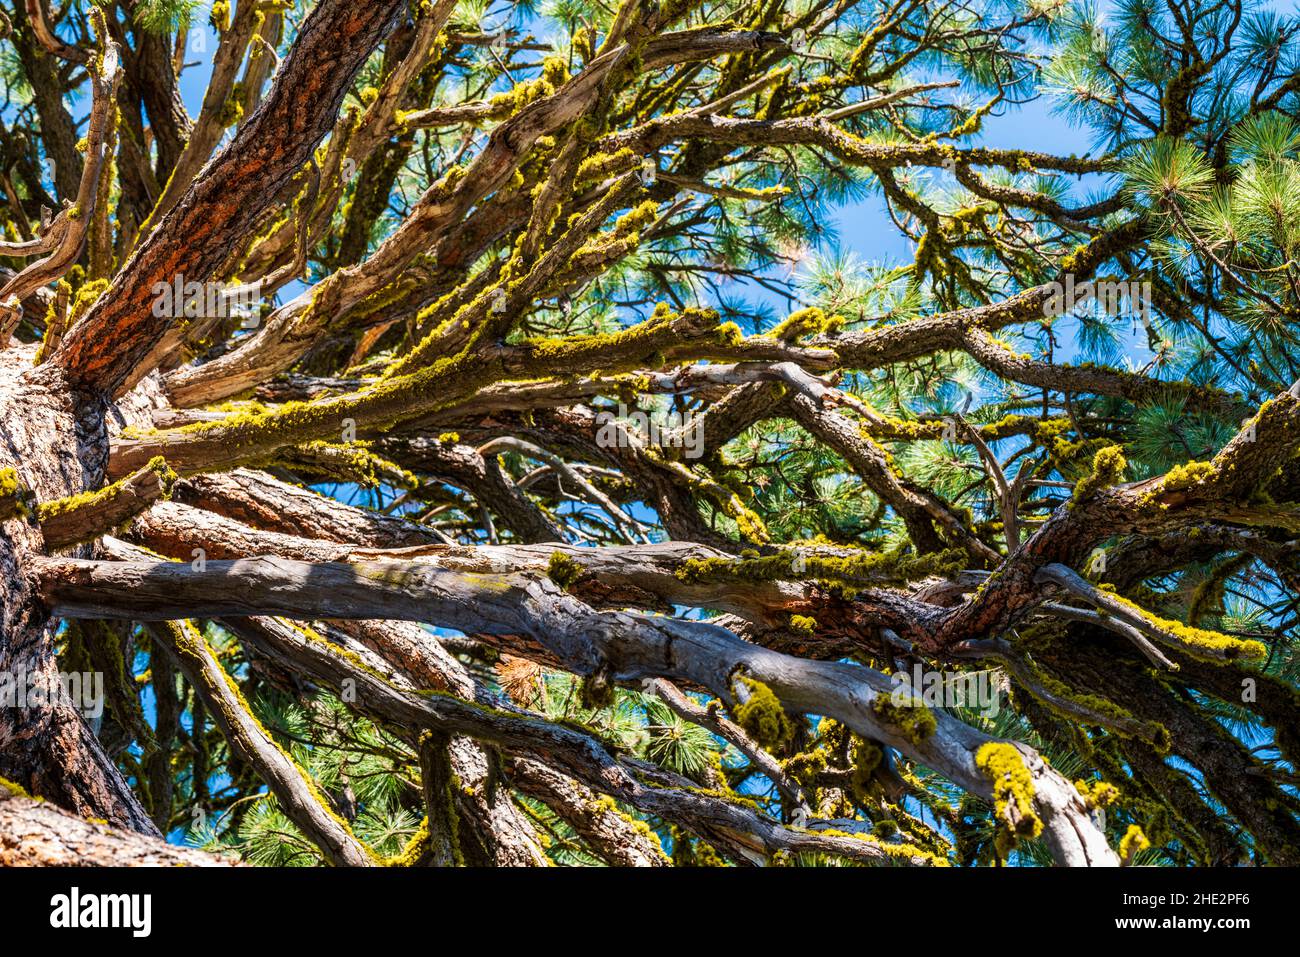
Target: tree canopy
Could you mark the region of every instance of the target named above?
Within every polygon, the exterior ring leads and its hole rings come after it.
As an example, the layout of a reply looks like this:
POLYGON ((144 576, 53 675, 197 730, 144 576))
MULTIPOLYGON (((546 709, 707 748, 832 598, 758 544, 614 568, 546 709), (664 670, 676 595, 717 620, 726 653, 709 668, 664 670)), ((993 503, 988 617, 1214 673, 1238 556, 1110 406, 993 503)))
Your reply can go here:
POLYGON ((0 519, 0 698, 0 832, 65 836, 0 845, 0 862, 213 861, 287 865, 1059 865, 1300 863, 1300 615, 1300 18, 1243 0, 1120 0, 1104 8, 1058 0, 546 0, 315 0, 18 0, 0 4, 0 519), (1071 132, 1062 149, 1026 149, 1035 116, 1071 132), (88 694, 12 695, 73 676, 103 690, 88 694))

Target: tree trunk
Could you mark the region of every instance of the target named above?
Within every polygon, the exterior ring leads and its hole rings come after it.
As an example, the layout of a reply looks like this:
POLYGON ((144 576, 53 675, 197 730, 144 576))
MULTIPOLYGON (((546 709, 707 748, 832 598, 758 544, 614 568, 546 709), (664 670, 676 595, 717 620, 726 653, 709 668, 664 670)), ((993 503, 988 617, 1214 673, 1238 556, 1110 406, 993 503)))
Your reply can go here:
POLYGON ((136 866, 229 866, 234 863, 201 851, 171 845, 126 831, 117 830, 106 824, 87 821, 61 810, 48 803, 23 796, 0 784, 0 866, 96 866, 113 867, 136 866))
MULTIPOLYGON (((0 355, 0 468, 12 468, 33 501, 50 501, 99 487, 105 466, 108 439, 101 407, 95 401, 70 389, 55 366, 32 366, 33 348, 11 348, 0 355)), ((72 702, 53 694, 27 694, 13 706, 6 700, 0 710, 0 776, 83 816, 104 819, 117 826, 156 836, 159 832, 72 702)), ((17 690, 58 688, 57 631, 36 596, 26 573, 29 558, 46 551, 41 529, 29 515, 21 511, 4 521, 0 533, 0 672, 17 690)))

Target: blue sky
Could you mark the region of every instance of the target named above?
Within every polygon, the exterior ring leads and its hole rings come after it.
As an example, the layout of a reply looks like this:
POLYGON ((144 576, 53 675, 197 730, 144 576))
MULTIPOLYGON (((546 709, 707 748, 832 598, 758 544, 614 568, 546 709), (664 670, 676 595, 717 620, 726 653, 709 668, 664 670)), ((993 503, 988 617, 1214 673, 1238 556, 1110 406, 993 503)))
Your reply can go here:
MULTIPOLYGON (((972 142, 984 145, 1065 153, 1085 153, 1090 147, 1086 132, 1072 129, 1065 121, 1051 114, 1048 100, 1041 99, 1024 105, 1009 106, 1005 113, 988 117, 983 133, 972 142)), ((912 258, 911 243, 896 230, 885 213, 880 196, 871 196, 864 200, 841 207, 833 216, 839 249, 853 252, 864 262, 891 261, 905 262, 912 258)), ((186 63, 195 63, 182 73, 180 87, 182 98, 191 115, 197 115, 206 89, 212 55, 219 39, 206 20, 211 1, 204 0, 195 14, 191 34, 191 52, 186 55, 186 63)), ((754 298, 769 299, 783 308, 785 303, 754 287, 754 298)), ((302 289, 295 284, 285 288, 282 298, 290 298, 302 289)))
MULTIPOLYGON (((988 118, 982 133, 973 141, 984 145, 1035 150, 1063 154, 1088 152, 1093 146, 1087 131, 1072 127, 1063 119, 1052 112, 1050 99, 1044 98, 1022 105, 1008 106, 1005 112, 988 118)), ((863 262, 906 262, 912 258, 911 242, 899 234, 884 212, 881 197, 873 195, 841 208, 833 216, 839 249, 855 254, 863 262)), ((206 87, 212 55, 219 39, 207 24, 208 2, 202 5, 194 20, 195 26, 186 60, 198 62, 182 74, 180 86, 182 97, 191 115, 197 115, 206 87)), ((1129 361, 1144 362, 1147 355, 1143 337, 1133 337, 1129 361)), ((1271 0, 1265 5, 1284 12, 1295 12, 1294 0, 1271 0)), ((282 298, 290 298, 302 289, 299 283, 283 290, 282 298)), ((637 510, 637 518, 652 519, 651 514, 637 510)), ((1058 354, 1058 358, 1070 358, 1074 349, 1058 354)), ((152 700, 146 700, 147 711, 152 716, 152 700)), ((338 490, 343 498, 348 498, 346 491, 338 490)), ((221 781, 213 781, 213 787, 220 787, 221 781)))

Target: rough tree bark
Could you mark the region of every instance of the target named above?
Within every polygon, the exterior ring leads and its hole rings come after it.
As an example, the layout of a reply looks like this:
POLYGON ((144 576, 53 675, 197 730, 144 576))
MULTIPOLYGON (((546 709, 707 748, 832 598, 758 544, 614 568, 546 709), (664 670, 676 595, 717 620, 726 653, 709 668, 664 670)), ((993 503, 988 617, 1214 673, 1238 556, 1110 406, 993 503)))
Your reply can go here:
POLYGON ((1050 860, 1072 867, 1146 862, 1300 864, 1300 707, 1294 686, 1294 596, 1300 592, 1300 399, 1290 327, 1300 305, 1290 240, 1214 236, 1221 200, 1247 210, 1269 195, 1260 168, 1297 182, 1295 83, 1263 67, 1250 98, 1213 87, 1237 30, 1167 22, 1156 12, 1130 61, 1195 63, 1173 77, 1118 76, 1112 63, 1073 66, 1118 88, 1075 105, 1119 144, 1083 157, 969 145, 987 115, 1042 72, 1023 42, 1048 22, 1065 37, 1052 57, 1107 57, 1072 11, 987 9, 958 18, 939 0, 892 8, 625 2, 576 17, 554 48, 513 27, 458 23, 454 0, 318 0, 303 17, 250 0, 213 7, 218 43, 200 113, 191 119, 178 94, 184 39, 133 2, 59 7, 28 0, 0 10, 25 86, 0 141, 0 676, 52 690, 63 667, 85 663, 114 680, 109 713, 91 721, 59 693, 0 707, 0 864, 227 864, 162 842, 190 810, 219 810, 236 836, 256 802, 311 860, 335 865, 540 866, 571 856, 621 866, 830 858, 876 866, 1050 860), (1150 363, 1060 362, 1057 299, 1116 272, 1146 282, 1150 363), (915 256, 893 269, 808 265, 816 281, 793 283, 837 196, 870 182, 915 256), (897 689, 911 669, 962 677, 996 673, 1015 689, 1005 726, 897 689), (215 285, 258 300, 251 316, 158 308, 158 288, 215 285), (735 280, 818 304, 776 322, 731 300, 735 280), (331 735, 326 746, 259 719, 263 691, 331 735), (347 753, 332 778, 298 760, 297 747, 347 753), (950 397, 953 378, 994 382, 974 410, 950 397), (953 77, 914 83, 909 64, 952 63, 953 77), (351 506, 317 489, 374 490, 351 506), (1225 714, 1252 728, 1254 748, 1224 727, 1225 714), (1076 781, 1058 771, 1062 749, 1085 769, 1076 781), (366 801, 394 812, 366 831, 366 801))

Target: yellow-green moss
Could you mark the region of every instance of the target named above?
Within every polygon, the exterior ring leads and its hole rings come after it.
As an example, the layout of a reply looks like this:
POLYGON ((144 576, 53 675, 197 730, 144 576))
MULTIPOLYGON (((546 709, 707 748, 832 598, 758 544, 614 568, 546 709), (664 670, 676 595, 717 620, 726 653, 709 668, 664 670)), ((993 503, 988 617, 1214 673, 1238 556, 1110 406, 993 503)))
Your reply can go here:
POLYGON ((885 839, 890 839, 899 833, 899 827, 897 821, 891 818, 883 818, 876 822, 872 830, 873 835, 885 839))
POLYGON ((1088 805, 1093 808, 1102 808, 1112 806, 1120 800, 1120 790, 1108 782, 1100 780, 1091 783, 1083 780, 1075 780, 1075 787, 1088 805))
POLYGON ((231 5, 230 0, 216 0, 212 6, 210 14, 210 22, 214 29, 220 33, 229 31, 231 24, 231 5))
POLYGON ((888 694, 879 694, 871 701, 871 709, 880 721, 900 731, 906 739, 916 745, 920 745, 937 731, 937 720, 931 710, 918 699, 906 705, 896 705, 888 694))
MULTIPOLYGON (((37 510, 38 521, 45 522, 80 511, 90 511, 107 503, 118 497, 131 475, 100 490, 84 492, 49 502, 39 504, 37 510)), ((178 477, 161 456, 156 456, 147 463, 146 468, 158 474, 164 498, 169 495, 173 485, 178 477)))
POLYGON ((671 860, 664 850, 659 836, 648 823, 623 811, 615 800, 607 795, 603 795, 588 804, 588 809, 603 814, 609 814, 620 818, 642 837, 655 853, 666 862, 671 860))
POLYGON ((13 796, 36 800, 23 788, 19 785, 7 779, 0 777, 0 790, 6 791, 13 796))
POLYGON ((1090 473, 1076 484, 1071 501, 1072 505, 1086 499, 1101 490, 1114 485, 1121 481, 1127 464, 1120 445, 1111 445, 1098 451, 1094 456, 1090 473))
POLYGON ((848 832, 836 829, 826 829, 813 832, 821 836, 847 838, 863 841, 877 848, 888 857, 906 861, 910 863, 919 861, 928 866, 941 867, 951 866, 951 862, 923 848, 911 844, 891 842, 879 839, 875 836, 857 832, 848 832))
MULTIPOLYGON (((304 786, 321 810, 335 822, 347 835, 355 840, 359 848, 377 864, 384 863, 379 855, 368 845, 356 838, 350 823, 337 813, 314 779, 270 733, 259 719, 234 678, 218 661, 216 671, 225 684, 233 699, 232 706, 238 713, 225 716, 233 724, 238 725, 240 717, 246 717, 270 746, 274 747, 297 772, 304 786)), ((189 621, 165 622, 161 626, 171 638, 178 657, 185 660, 201 673, 206 670, 205 658, 211 656, 216 659, 215 654, 202 634, 192 628, 189 621)), ((326 644, 340 653, 360 661, 359 657, 329 642, 306 626, 291 623, 291 627, 313 640, 326 644)))
POLYGON ((1268 656, 1268 647, 1257 640, 1245 640, 1162 617, 1151 612, 1117 594, 1108 592, 1106 599, 1122 605, 1154 627, 1165 643, 1176 647, 1197 658, 1212 662, 1240 659, 1262 659, 1268 656))
POLYGON ((781 767, 786 776, 806 791, 813 788, 819 775, 829 767, 827 750, 820 747, 809 751, 801 752, 782 762, 781 767))
POLYGON ((565 553, 557 550, 552 553, 548 561, 547 570, 548 577, 561 589, 568 590, 584 573, 583 566, 565 553))
POLYGON ((7 467, 0 470, 0 520, 6 519, 15 513, 30 514, 30 507, 27 503, 28 491, 22 484, 15 469, 7 467))
POLYGON ((429 817, 425 816, 418 829, 400 852, 394 856, 384 859, 383 865, 393 867, 410 867, 415 865, 425 853, 430 841, 429 817))
POLYGON ((1149 848, 1151 844, 1140 826, 1132 823, 1128 828, 1120 843, 1119 852, 1121 859, 1128 863, 1138 853, 1149 848))
POLYGON ((755 742, 769 752, 780 752, 792 741, 795 729, 792 721, 774 692, 765 684, 743 676, 738 679, 750 692, 748 700, 736 706, 734 710, 737 721, 755 742))
POLYGON ((1025 765, 1022 755, 1013 745, 1003 742, 987 742, 976 752, 975 765, 991 782, 997 816, 1002 824, 1000 839, 996 843, 999 854, 1004 859, 1020 837, 1037 837, 1042 832, 1042 823, 1032 808, 1035 791, 1031 773, 1025 765))
POLYGON ((672 862, 676 867, 728 867, 726 860, 711 845, 680 828, 673 826, 670 832, 673 844, 672 862))
POLYGON ((765 335, 783 341, 793 341, 802 336, 820 333, 832 334, 842 329, 846 320, 840 315, 827 316, 824 311, 816 307, 812 307, 794 312, 765 335))
POLYGON ((935 576, 944 577, 963 568, 968 556, 961 550, 942 551, 918 556, 899 550, 878 553, 864 552, 848 555, 824 555, 798 549, 787 548, 762 557, 688 559, 675 572, 677 579, 689 584, 724 581, 744 582, 818 579, 846 585, 873 583, 884 581, 913 581, 935 576))
POLYGON ((1256 558, 1249 553, 1241 553, 1217 564, 1200 584, 1196 586, 1189 604, 1187 617, 1191 623, 1195 624, 1208 615, 1220 614, 1224 613, 1224 601, 1227 582, 1234 575, 1249 567, 1256 558))
POLYGON ((854 735, 851 757, 853 764, 850 780, 850 788, 855 798, 862 804, 878 789, 875 782, 876 772, 884 761, 884 750, 874 742, 854 735))
POLYGON ((370 442, 359 442, 336 443, 321 441, 311 441, 299 446, 299 452, 307 459, 300 464, 307 469, 315 467, 325 474, 351 481, 368 488, 375 488, 385 483, 408 490, 419 488, 420 481, 414 474, 371 450, 370 442))
POLYGON ((817 624, 816 619, 812 617, 799 615, 795 614, 790 616, 789 623, 789 629, 796 634, 806 637, 811 637, 816 633, 817 624))
POLYGON ((1140 499, 1140 505, 1150 505, 1156 503, 1164 495, 1192 490, 1205 483, 1217 473, 1213 462, 1193 461, 1171 468, 1166 474, 1164 478, 1155 488, 1140 499))
MULTIPOLYGON (((1157 723, 1141 721, 1126 709, 1111 701, 1099 696, 1077 691, 1026 660, 1024 666, 1033 680, 1024 683, 1024 689, 1046 708, 1069 722, 1076 723, 1081 720, 1080 712, 1068 708, 1071 704, 1091 716, 1091 721, 1123 737, 1135 736, 1147 741, 1160 753, 1167 753, 1170 745, 1170 735, 1167 728, 1157 723)), ((1039 636, 1030 630, 1021 636, 1030 641, 1039 636)))

